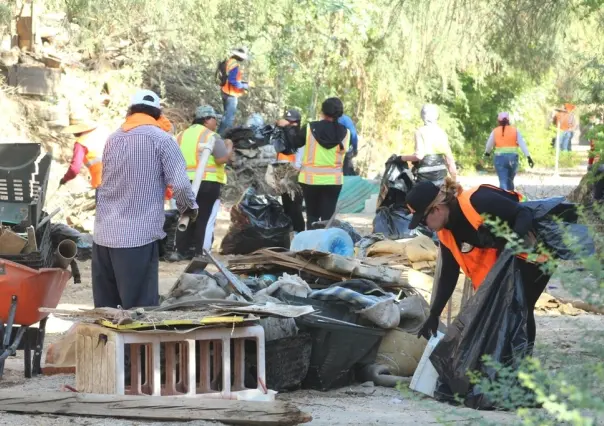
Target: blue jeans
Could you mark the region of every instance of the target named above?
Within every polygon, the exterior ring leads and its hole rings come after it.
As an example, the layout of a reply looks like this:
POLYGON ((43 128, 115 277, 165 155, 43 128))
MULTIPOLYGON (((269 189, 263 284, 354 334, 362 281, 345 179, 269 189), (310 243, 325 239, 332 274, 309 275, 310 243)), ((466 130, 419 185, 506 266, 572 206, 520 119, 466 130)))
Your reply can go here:
POLYGON ((223 117, 219 127, 217 133, 224 137, 224 132, 233 126, 234 121, 238 103, 238 97, 228 95, 222 92, 222 96, 224 112, 224 116, 223 117))
POLYGON ((494 158, 494 164, 499 180, 499 188, 506 190, 514 190, 514 180, 518 167, 518 154, 506 153, 501 154, 496 154, 494 158))
POLYGON ((573 132, 569 131, 565 131, 561 133, 560 138, 560 151, 571 151, 571 143, 573 136, 573 132))

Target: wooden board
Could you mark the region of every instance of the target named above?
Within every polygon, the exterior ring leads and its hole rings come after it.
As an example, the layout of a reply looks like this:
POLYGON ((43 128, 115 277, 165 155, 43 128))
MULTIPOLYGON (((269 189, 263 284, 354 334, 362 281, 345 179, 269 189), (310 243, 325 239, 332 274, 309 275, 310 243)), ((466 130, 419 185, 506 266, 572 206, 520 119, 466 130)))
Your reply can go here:
POLYGON ((33 414, 47 414, 75 416, 109 417, 131 419, 144 423, 148 421, 192 421, 197 420, 216 421, 236 425, 294 425, 311 421, 311 416, 302 412, 290 403, 280 402, 254 402, 212 399, 172 397, 130 396, 86 394, 66 392, 17 392, 10 390, 0 391, 0 411, 33 414))

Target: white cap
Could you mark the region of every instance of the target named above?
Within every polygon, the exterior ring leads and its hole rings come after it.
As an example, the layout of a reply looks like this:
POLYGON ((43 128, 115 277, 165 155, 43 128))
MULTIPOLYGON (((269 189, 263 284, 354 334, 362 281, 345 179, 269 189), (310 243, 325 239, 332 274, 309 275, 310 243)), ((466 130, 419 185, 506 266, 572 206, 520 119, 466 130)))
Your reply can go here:
POLYGON ((157 109, 161 109, 160 100, 159 96, 154 92, 150 90, 140 90, 131 98, 131 105, 137 105, 142 104, 157 108, 157 109))

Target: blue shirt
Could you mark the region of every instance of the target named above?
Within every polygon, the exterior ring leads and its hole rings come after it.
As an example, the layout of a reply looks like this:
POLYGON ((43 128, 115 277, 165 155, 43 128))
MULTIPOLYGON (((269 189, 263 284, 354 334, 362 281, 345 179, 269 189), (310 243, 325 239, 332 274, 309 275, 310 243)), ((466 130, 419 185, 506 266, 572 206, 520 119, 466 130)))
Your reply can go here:
POLYGON ((350 136, 351 136, 350 140, 351 146, 355 151, 357 150, 358 142, 358 138, 356 129, 354 124, 352 120, 349 116, 345 115, 342 115, 338 120, 338 122, 348 129, 350 132, 350 136))

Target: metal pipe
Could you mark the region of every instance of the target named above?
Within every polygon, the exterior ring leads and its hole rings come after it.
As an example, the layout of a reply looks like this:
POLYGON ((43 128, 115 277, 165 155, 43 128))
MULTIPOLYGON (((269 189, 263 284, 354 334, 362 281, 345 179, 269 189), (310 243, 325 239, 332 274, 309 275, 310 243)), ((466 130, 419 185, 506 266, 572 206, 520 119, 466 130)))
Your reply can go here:
POLYGON ((39 229, 53 217, 61 211, 61 208, 59 207, 56 209, 43 219, 40 221, 36 227, 36 231, 37 230, 39 229))
POLYGON ((55 253, 53 266, 65 269, 69 266, 77 254, 77 246, 75 242, 69 239, 65 239, 59 244, 55 253))

